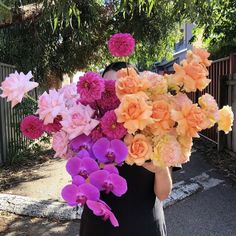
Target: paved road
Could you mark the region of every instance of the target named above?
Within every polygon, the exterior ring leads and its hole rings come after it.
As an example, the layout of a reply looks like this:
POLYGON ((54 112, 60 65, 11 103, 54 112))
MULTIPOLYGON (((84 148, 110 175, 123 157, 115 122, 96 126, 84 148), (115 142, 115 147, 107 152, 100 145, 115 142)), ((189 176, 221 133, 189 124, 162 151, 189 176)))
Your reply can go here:
MULTIPOLYGON (((229 182, 225 181, 216 186, 206 190, 195 193, 189 197, 165 209, 168 236, 236 236, 236 188, 232 186, 229 182)), ((0 212, 0 236, 7 236, 52 236, 56 235, 61 236, 79 236, 79 221, 61 222, 51 221, 44 219, 17 216, 0 212)), ((184 166, 183 170, 173 173, 174 182, 187 181, 191 178, 206 173, 215 179, 223 179, 223 176, 219 173, 211 166, 204 162, 201 158, 198 153, 192 153, 191 162, 185 165, 184 166)))
MULTIPOLYGON (((229 182, 227 181, 205 191, 196 193, 193 195, 176 204, 165 209, 165 213, 168 232, 168 236, 236 236, 236 188, 229 182)), ((191 162, 185 165, 182 172, 180 171, 174 175, 174 180, 179 181, 183 179, 187 180, 204 172, 208 173, 212 177, 220 179, 223 179, 222 175, 217 172, 214 168, 202 160, 198 153, 193 153, 192 156, 191 162)))

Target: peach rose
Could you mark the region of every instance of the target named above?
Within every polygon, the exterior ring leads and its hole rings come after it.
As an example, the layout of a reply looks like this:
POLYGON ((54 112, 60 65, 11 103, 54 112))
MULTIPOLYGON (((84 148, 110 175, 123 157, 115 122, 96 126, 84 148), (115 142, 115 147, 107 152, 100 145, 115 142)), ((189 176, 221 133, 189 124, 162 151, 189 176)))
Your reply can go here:
POLYGON ((212 127, 218 121, 219 117, 219 109, 216 101, 212 95, 211 97, 211 95, 207 93, 203 95, 198 99, 198 102, 201 108, 204 110, 209 121, 209 125, 208 128, 212 127))
POLYGON ((141 73, 140 72, 140 77, 141 76, 143 80, 147 80, 149 83, 149 87, 147 92, 150 97, 154 99, 155 99, 155 95, 158 95, 167 93, 167 87, 168 89, 167 82, 167 81, 163 76, 153 72, 149 71, 145 71, 141 73))
POLYGON ((195 104, 187 105, 189 104, 185 105, 184 105, 180 111, 172 110, 171 113, 171 118, 178 123, 176 130, 178 135, 186 136, 191 137, 199 137, 198 132, 202 130, 207 128, 209 124, 207 120, 207 118, 203 110, 195 104))
POLYGON ((152 157, 151 155, 151 161, 152 159, 154 165, 163 167, 168 166, 168 167, 183 163, 182 162, 181 158, 182 156, 182 152, 180 143, 177 140, 175 136, 171 135, 165 135, 161 137, 154 148, 153 153, 152 157))
POLYGON ((146 160, 149 160, 152 152, 152 147, 149 139, 142 134, 138 134, 134 136, 129 134, 125 137, 124 141, 128 147, 128 156, 125 161, 127 164, 131 165, 135 164, 140 166, 143 165, 146 160))
POLYGON ((183 89, 187 92, 195 92, 197 89, 201 91, 205 88, 207 87, 210 82, 211 81, 207 78, 208 74, 206 67, 198 63, 193 61, 189 63, 185 60, 184 60, 180 63, 183 65, 179 65, 175 63, 173 66, 175 71, 175 73, 173 76, 178 86, 183 87, 183 89))
POLYGON ((179 92, 180 88, 177 83, 177 82, 174 78, 173 74, 164 74, 164 79, 166 80, 167 84, 167 86, 168 90, 173 91, 179 92))
POLYGON ((182 154, 180 160, 181 160, 181 164, 184 163, 188 162, 189 160, 189 158, 191 154, 191 149, 193 144, 192 139, 191 137, 185 136, 178 136, 177 139, 178 142, 180 143, 181 149, 182 154))
POLYGON ((152 117, 155 123, 150 125, 149 124, 150 131, 151 129, 152 134, 157 135, 162 135, 170 131, 171 127, 172 129, 175 123, 171 118, 170 112, 171 108, 171 106, 168 102, 167 100, 156 100, 158 101, 154 101, 152 105, 152 109, 153 113, 152 112, 152 117))
POLYGON ((145 91, 148 87, 149 86, 147 81, 145 80, 140 79, 140 78, 136 71, 132 68, 124 68, 126 69, 122 69, 117 72, 116 91, 117 98, 118 97, 121 101, 121 98, 125 95, 129 94, 133 94, 137 93, 141 91, 145 91))
POLYGON ((187 57, 186 57, 188 62, 194 61, 201 64, 206 65, 204 66, 209 67, 211 65, 212 61, 208 59, 210 55, 210 53, 205 49, 199 48, 195 48, 195 47, 191 50, 193 51, 189 50, 187 53, 187 57))
POLYGON ((186 94, 180 92, 178 93, 174 96, 173 97, 173 98, 176 108, 180 109, 185 105, 189 105, 193 104, 191 100, 190 100, 186 94))
POLYGON ((152 112, 152 106, 148 105, 147 101, 148 97, 145 93, 141 92, 135 94, 126 95, 121 99, 121 103, 117 109, 115 111, 117 117, 117 121, 120 123, 124 123, 124 127, 127 129, 129 134, 135 133, 138 129, 142 130, 148 125, 152 123, 153 123, 153 119, 151 118, 152 112))
POLYGON ((218 129, 220 132, 221 130, 223 131, 227 134, 228 133, 231 131, 232 131, 232 127, 234 119, 234 115, 231 107, 227 105, 228 106, 223 106, 223 108, 219 110, 219 114, 218 129))

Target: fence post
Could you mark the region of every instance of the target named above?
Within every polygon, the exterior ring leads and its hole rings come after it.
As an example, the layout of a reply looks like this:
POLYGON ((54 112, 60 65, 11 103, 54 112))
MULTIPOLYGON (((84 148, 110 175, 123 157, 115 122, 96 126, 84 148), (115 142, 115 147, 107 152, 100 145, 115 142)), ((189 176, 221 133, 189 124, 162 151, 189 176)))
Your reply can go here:
POLYGON ((236 152, 236 121, 235 117, 236 113, 236 73, 235 73, 231 75, 230 75, 229 79, 226 83, 228 87, 229 92, 230 90, 230 95, 228 97, 228 102, 232 107, 232 108, 234 115, 234 121, 232 129, 232 132, 227 136, 229 141, 227 142, 230 142, 230 146, 227 147, 231 149, 235 152, 236 152))
MULTIPOLYGON (((219 108, 221 108, 225 105, 227 104, 228 100, 227 92, 226 81, 228 78, 228 76, 226 75, 222 76, 219 76, 218 79, 219 79, 218 94, 219 108)), ((219 151, 223 150, 223 149, 226 145, 227 140, 226 139, 226 135, 222 132, 224 131, 218 131, 217 134, 217 150, 219 151)))

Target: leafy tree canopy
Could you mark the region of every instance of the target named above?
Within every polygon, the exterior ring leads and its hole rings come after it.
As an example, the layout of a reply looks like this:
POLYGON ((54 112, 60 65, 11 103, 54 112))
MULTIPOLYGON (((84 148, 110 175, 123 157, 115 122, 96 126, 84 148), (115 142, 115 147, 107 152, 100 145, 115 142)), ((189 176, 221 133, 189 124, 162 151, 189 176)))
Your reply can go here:
POLYGON ((194 22, 197 27, 204 30, 203 38, 208 39, 208 45, 219 45, 227 39, 230 42, 235 35, 235 1, 231 0, 178 0, 174 1, 162 0, 107 0, 105 1, 99 0, 7 0, 2 0, 1 3, 5 4, 6 8, 0 6, 0 15, 6 14, 0 20, 9 16, 9 9, 11 9, 12 25, 0 29, 0 61, 7 63, 14 64, 23 71, 34 70, 37 74, 38 79, 42 81, 49 71, 58 71, 61 73, 69 73, 78 70, 101 68, 113 60, 108 53, 106 42, 109 38, 111 34, 118 32, 128 32, 134 35, 137 43, 136 52, 130 60, 142 69, 148 68, 153 62, 164 58, 170 58, 172 54, 174 44, 180 37, 179 28, 184 21, 194 22), (26 20, 21 16, 22 12, 21 6, 36 3, 40 14, 26 20))

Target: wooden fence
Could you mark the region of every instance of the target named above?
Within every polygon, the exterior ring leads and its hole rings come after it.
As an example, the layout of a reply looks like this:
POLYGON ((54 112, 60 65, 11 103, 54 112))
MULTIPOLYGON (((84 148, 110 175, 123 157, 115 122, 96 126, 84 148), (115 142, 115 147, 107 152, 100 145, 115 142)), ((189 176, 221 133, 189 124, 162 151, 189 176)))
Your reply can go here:
MULTIPOLYGON (((235 87, 233 83, 228 83, 228 81, 234 80, 236 71, 236 53, 232 53, 229 57, 222 58, 214 61, 213 62, 209 69, 209 78, 211 79, 211 83, 209 85, 204 91, 195 93, 195 97, 192 98, 195 103, 202 94, 207 93, 211 94, 216 100, 220 107, 220 108, 224 105, 228 104, 232 106, 236 94, 233 87, 235 87)), ((217 131, 217 127, 216 126, 212 128, 204 131, 202 135, 208 139, 218 144, 219 150, 226 146, 230 149, 233 149, 232 142, 232 138, 233 132, 227 135, 227 137, 217 131), (226 142, 222 140, 229 140, 226 142)), ((236 115, 236 107, 234 111, 236 115)), ((236 143, 236 139, 234 139, 235 144, 236 143)))
MULTIPOLYGON (((0 98, 0 165, 10 160, 15 157, 15 155, 25 147, 28 145, 28 142, 22 135, 19 128, 19 124, 24 115, 22 109, 13 109, 11 108, 11 104, 6 102, 6 99, 4 99, 0 98)), ((0 84, 8 75, 16 70, 14 66, 1 63, 0 64, 0 84)))

